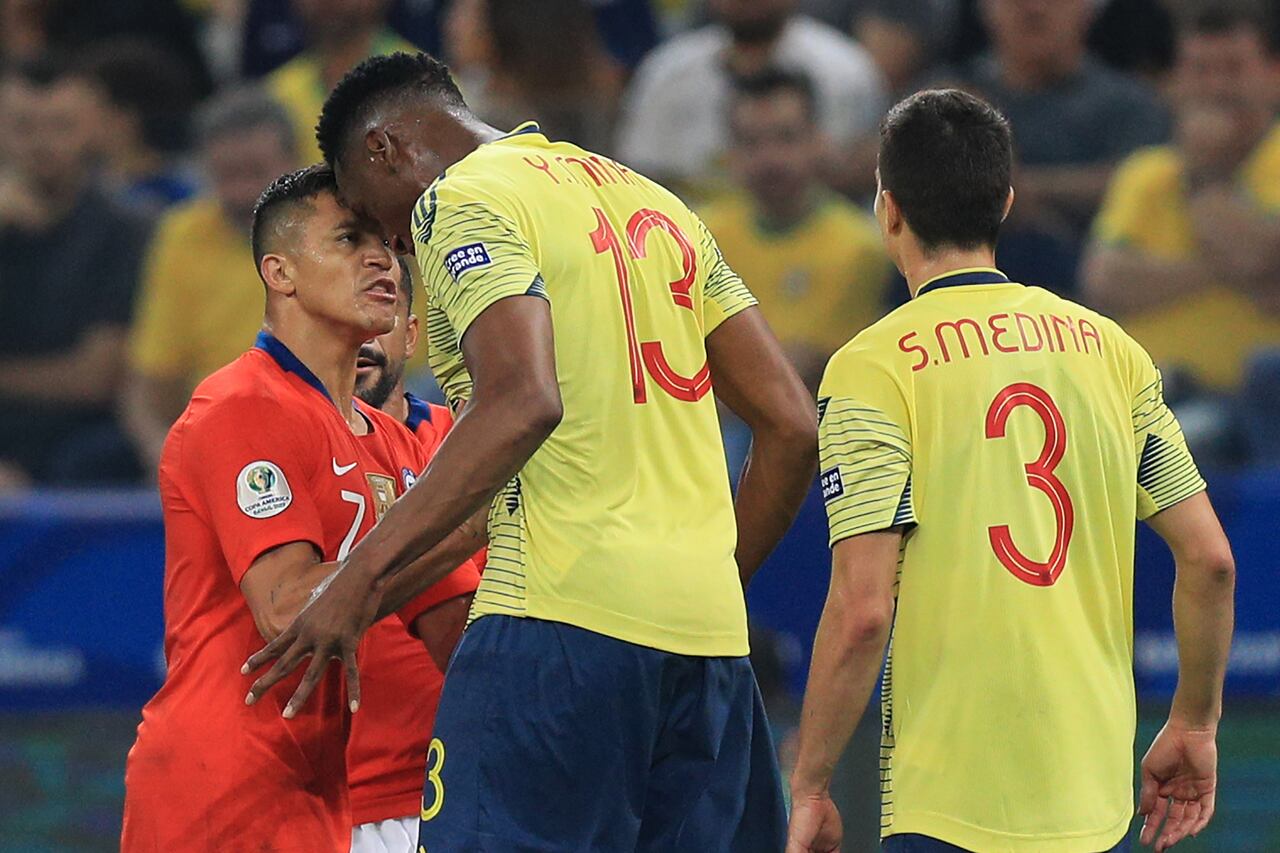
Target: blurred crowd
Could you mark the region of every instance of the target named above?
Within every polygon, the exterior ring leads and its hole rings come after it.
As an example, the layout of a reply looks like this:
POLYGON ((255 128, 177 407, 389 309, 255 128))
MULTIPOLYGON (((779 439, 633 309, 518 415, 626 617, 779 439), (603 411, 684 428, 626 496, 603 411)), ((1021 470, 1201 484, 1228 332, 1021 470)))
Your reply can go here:
MULTIPOLYGON (((0 403, 0 486, 135 484, 151 477, 165 435, 197 382, 251 345, 264 301, 248 244, 248 223, 256 196, 272 177, 318 157, 312 130, 325 94, 349 67, 370 54, 421 48, 446 58, 475 112, 501 129, 535 118, 547 134, 615 157, 683 194, 702 213, 730 263, 741 272, 803 376, 813 385, 834 349, 908 296, 883 252, 871 210, 878 121, 892 101, 921 87, 961 86, 994 101, 1012 121, 1017 146, 1016 201, 999 248, 1000 265, 1014 278, 1068 295, 1120 320, 1164 369, 1166 391, 1202 460, 1212 466, 1280 462, 1280 45, 1274 2, 1179 0, 112 0, 0 0, 0 403)), ((743 440, 728 426, 730 451, 743 440)))

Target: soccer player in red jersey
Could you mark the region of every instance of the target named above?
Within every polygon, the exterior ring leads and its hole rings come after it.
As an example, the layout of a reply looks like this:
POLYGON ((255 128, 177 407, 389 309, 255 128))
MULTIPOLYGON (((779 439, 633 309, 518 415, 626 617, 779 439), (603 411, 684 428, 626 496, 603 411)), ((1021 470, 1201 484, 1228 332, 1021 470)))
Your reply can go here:
MULTIPOLYGON (((316 702, 282 720, 279 701, 246 708, 247 681, 226 673, 266 638, 279 632, 340 560, 400 494, 427 461, 420 445, 394 418, 353 401, 357 352, 363 342, 394 327, 397 302, 395 260, 373 230, 338 202, 331 172, 316 167, 278 179, 264 194, 254 215, 253 248, 266 289, 264 330, 250 351, 200 384, 166 441, 158 476, 166 528, 165 602, 167 678, 147 707, 127 763, 122 850, 128 853, 163 851, 347 851, 352 840, 346 762, 348 710, 358 706, 359 695, 345 695, 340 671, 326 672, 316 702)), ((458 551, 456 536, 452 554, 440 548, 433 557, 459 565, 474 548, 458 551)), ((387 588, 393 606, 404 607, 409 596, 387 588)), ((423 610, 421 597, 404 608, 410 618, 423 610)))
MULTIPOLYGON (((399 618, 389 617, 371 627, 361 647, 361 712, 353 716, 347 752, 349 791, 353 824, 351 853, 412 853, 416 848, 421 795, 433 725, 448 660, 464 628, 484 557, 483 549, 470 560, 476 571, 456 572, 431 587, 398 615, 407 621, 421 642, 407 634, 399 618)), ((413 287, 407 265, 401 259, 396 326, 361 346, 357 362, 355 394, 359 399, 404 423, 420 442, 428 462, 454 422, 449 410, 404 392, 404 366, 417 347, 419 323, 412 311, 413 287)), ((476 547, 485 543, 483 519, 474 527, 476 547)))

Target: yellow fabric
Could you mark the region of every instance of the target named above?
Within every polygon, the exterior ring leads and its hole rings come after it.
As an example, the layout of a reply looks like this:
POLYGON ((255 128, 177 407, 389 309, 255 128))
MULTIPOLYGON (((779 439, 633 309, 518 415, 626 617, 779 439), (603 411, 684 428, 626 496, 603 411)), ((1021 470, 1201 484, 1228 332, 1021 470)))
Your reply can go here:
MULTIPOLYGON (((1262 313, 1250 299, 1223 284, 1200 293, 1189 295, 1126 320, 1126 328, 1162 366, 1185 366, 1210 385, 1229 391, 1239 384, 1246 359, 1257 349, 1280 343, 1280 318, 1262 313)), ((1156 147, 1134 153, 1116 169, 1095 225, 1095 236, 1104 244, 1128 247, 1168 260, 1190 259, 1197 251, 1180 155, 1173 147, 1156 147)), ((1239 186, 1266 214, 1280 214, 1280 126, 1276 126, 1243 166, 1238 177, 1239 186)))
MULTIPOLYGON (((323 79, 321 63, 312 52, 304 52, 267 75, 264 82, 271 95, 285 107, 294 126, 295 141, 300 162, 313 163, 322 159, 315 137, 315 128, 329 90, 323 79)), ((378 34, 373 43, 369 56, 384 55, 399 51, 418 53, 418 48, 389 31, 378 34)))
POLYGON ((722 198, 710 205, 702 215, 730 265, 741 272, 775 334, 786 345, 799 344, 828 356, 851 336, 881 317, 885 285, 891 268, 874 219, 844 198, 828 193, 810 215, 786 232, 772 232, 762 227, 755 205, 747 195, 735 195, 722 198))
POLYGON ((183 379, 189 389, 251 347, 262 322, 265 301, 264 286, 257 276, 247 231, 228 222, 216 200, 200 198, 168 212, 158 225, 149 248, 130 340, 131 364, 140 374, 157 379, 183 379))
POLYGON ((680 400, 663 388, 697 374, 706 363, 705 337, 723 320, 755 303, 745 286, 723 261, 707 229, 674 195, 624 167, 568 143, 551 143, 530 124, 499 140, 482 146, 455 165, 422 196, 414 215, 414 244, 431 306, 427 316, 431 364, 454 406, 467 397, 470 384, 460 352, 460 339, 477 316, 499 299, 532 293, 549 299, 554 326, 556 363, 564 410, 563 422, 495 502, 491 510, 489 560, 472 615, 505 614, 564 622, 630 642, 681 654, 738 656, 748 652, 744 601, 735 561, 735 524, 713 396, 707 387, 680 400), (623 306, 624 295, 633 306, 636 349, 633 360, 623 306), (676 284, 689 261, 694 270, 686 292, 676 284), (630 284, 622 290, 618 263, 630 284), (685 252, 673 230, 686 237, 685 252))
POLYGON ((1132 752, 1135 730, 1131 619, 1135 517, 1145 517, 1204 489, 1176 421, 1161 398, 1158 372, 1145 352, 1116 325, 1096 313, 1037 288, 1006 282, 929 289, 854 338, 831 359, 819 393, 821 478, 833 541, 905 524, 894 625, 883 686, 882 834, 920 833, 984 853, 1079 853, 1109 849, 1126 833, 1132 814, 1132 752), (1048 468, 1067 496, 1071 521, 1062 568, 1049 586, 1026 581, 997 556, 994 529, 1006 524, 1014 547, 1029 560, 1050 562, 1062 523, 1049 493, 1033 486, 1034 465, 1050 445, 1061 449, 1061 460, 1048 468), (993 405, 998 397, 1015 403, 992 438, 993 405), (1031 406, 1035 395, 1049 399, 1060 415, 1063 428, 1031 406))

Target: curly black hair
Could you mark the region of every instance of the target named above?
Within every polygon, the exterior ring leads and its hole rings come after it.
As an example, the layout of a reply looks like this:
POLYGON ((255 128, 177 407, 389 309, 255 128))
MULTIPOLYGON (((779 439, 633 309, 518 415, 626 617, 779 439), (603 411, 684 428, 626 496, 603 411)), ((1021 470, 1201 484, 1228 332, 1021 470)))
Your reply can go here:
POLYGON ((261 272, 262 257, 269 252, 268 244, 269 239, 282 215, 297 204, 309 201, 322 193, 337 194, 337 185, 333 170, 327 164, 316 164, 285 174, 277 178, 262 192, 253 210, 251 233, 251 242, 255 263, 261 272))
POLYGON ((446 104, 465 107, 465 102, 446 65, 428 54, 398 52, 366 59, 348 72, 327 97, 316 128, 317 141, 326 163, 333 166, 340 157, 350 129, 383 97, 412 89, 441 98, 446 104))

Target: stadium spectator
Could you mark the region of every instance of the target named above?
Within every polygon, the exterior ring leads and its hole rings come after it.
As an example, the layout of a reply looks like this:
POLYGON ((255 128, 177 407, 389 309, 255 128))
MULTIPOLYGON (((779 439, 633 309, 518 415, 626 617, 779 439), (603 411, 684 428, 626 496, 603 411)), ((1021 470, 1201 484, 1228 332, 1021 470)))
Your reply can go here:
POLYGON ((976 58, 960 72, 964 85, 982 94, 1004 112, 1013 126, 1018 160, 1017 173, 1018 199, 1001 242, 1001 264, 1016 280, 1031 281, 1065 293, 1073 291, 1080 246, 1115 163, 1138 147, 1163 142, 1167 138, 1168 121, 1154 94, 1138 81, 1106 67, 1087 53, 1086 38, 1096 5, 1087 0, 982 0, 981 10, 992 41, 992 51, 976 58))
POLYGON ((730 266, 744 271, 744 280, 759 301, 761 310, 806 384, 815 391, 827 358, 855 331, 868 326, 880 316, 890 270, 873 218, 825 187, 820 177, 824 149, 815 95, 808 77, 795 72, 768 71, 736 81, 730 104, 730 167, 739 191, 713 201, 703 215, 730 266))
POLYGON ((597 151, 609 147, 615 110, 623 69, 607 54, 587 0, 547 0, 534 4, 519 0, 454 0, 444 22, 451 60, 461 67, 460 83, 473 110, 485 121, 500 128, 512 128, 526 120, 537 120, 548 138, 568 140, 597 151), (548 43, 556 43, 555 51, 545 50, 548 43))
POLYGON ((1094 238, 1084 269, 1086 293, 1095 306, 1120 318, 1160 364, 1184 368, 1210 389, 1229 390, 1237 386, 1250 353, 1280 340, 1280 127, 1275 122, 1275 109, 1280 100, 1280 64, 1264 18, 1247 12, 1216 9, 1192 18, 1180 32, 1176 67, 1177 127, 1174 144, 1136 152, 1118 168, 1094 229, 1094 238))
POLYGON ((621 159, 632 167, 679 188, 696 189, 720 178, 729 138, 725 120, 732 76, 749 76, 771 66, 805 71, 814 82, 823 129, 834 144, 846 144, 875 128, 887 101, 883 78, 866 50, 838 31, 795 12, 795 0, 712 0, 710 8, 718 22, 677 36, 655 50, 639 67, 625 101, 618 146, 621 159))
POLYGON ((315 128, 325 97, 346 71, 367 57, 403 50, 416 53, 417 48, 388 28, 387 17, 390 0, 292 0, 292 10, 301 23, 306 41, 305 51, 264 77, 267 89, 287 110, 294 124, 294 136, 300 162, 314 162, 321 158, 315 142, 315 128))
POLYGON ((96 122, 95 98, 84 80, 53 61, 31 61, 5 73, 1 124, 15 131, 3 134, 7 161, 0 172, 0 372, 0 401, 7 414, 0 428, 0 459, 32 480, 58 483, 106 481, 135 475, 127 443, 111 412, 123 364, 125 336, 147 225, 120 208, 92 183, 90 159, 96 122))
POLYGON ((226 93, 206 106, 197 120, 203 165, 209 180, 209 192, 169 212, 159 224, 151 243, 129 341, 129 372, 123 398, 122 415, 148 472, 154 474, 165 436, 196 384, 241 353, 250 344, 259 327, 264 290, 254 270, 248 230, 255 201, 264 186, 295 164, 292 122, 280 106, 256 88, 226 93))
POLYGON ((188 124, 194 96, 186 67, 163 48, 140 39, 118 38, 92 48, 81 64, 84 72, 98 89, 101 99, 99 124, 95 136, 107 188, 129 206, 150 217, 195 193, 197 180, 180 158, 188 142, 188 124))

